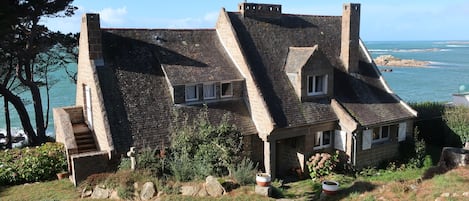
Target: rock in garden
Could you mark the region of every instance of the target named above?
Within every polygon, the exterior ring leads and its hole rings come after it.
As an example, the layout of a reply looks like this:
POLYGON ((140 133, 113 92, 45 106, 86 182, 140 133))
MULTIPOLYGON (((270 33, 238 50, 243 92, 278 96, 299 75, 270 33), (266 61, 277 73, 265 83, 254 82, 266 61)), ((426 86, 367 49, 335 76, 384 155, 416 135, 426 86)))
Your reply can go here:
POLYGON ((198 193, 197 192, 197 196, 201 197, 205 197, 208 196, 208 192, 206 190, 202 185, 198 193))
POLYGON ((186 186, 182 186, 180 191, 182 195, 190 196, 194 196, 197 195, 201 188, 200 186, 196 185, 190 185, 186 186))
POLYGON ((270 186, 265 186, 267 187, 256 185, 255 186, 255 192, 256 194, 268 197, 271 197, 272 195, 272 187, 270 186))
POLYGON ((102 188, 98 186, 96 186, 93 191, 92 196, 91 194, 91 198, 96 199, 107 199, 110 195, 110 191, 104 188, 102 188))
POLYGON ((206 179, 206 181, 205 186, 204 184, 206 190, 209 195, 214 197, 223 195, 225 192, 225 190, 222 185, 218 182, 217 178, 212 176, 208 176, 206 179))
POLYGON ((149 200, 155 196, 156 190, 154 184, 151 182, 146 182, 143 186, 140 195, 141 200, 145 200, 143 201, 149 200))
POLYGON ((81 198, 91 197, 90 196, 92 195, 93 191, 90 189, 84 188, 86 189, 83 189, 81 196, 81 198))

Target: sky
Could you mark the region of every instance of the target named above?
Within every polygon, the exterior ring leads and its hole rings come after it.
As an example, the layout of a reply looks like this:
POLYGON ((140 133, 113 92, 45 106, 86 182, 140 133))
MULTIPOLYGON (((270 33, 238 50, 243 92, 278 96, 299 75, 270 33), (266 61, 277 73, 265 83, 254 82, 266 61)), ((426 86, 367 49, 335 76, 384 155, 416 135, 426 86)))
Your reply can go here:
MULTIPOLYGON (((361 3, 361 15, 360 36, 365 41, 398 41, 421 40, 469 40, 469 0, 438 1, 434 0, 358 0, 352 3, 361 3)), ((101 27, 108 28, 214 28, 222 7, 229 11, 237 11, 237 5, 245 0, 172 0, 168 1, 156 0, 75 0, 72 4, 79 8, 74 16, 70 18, 42 19, 42 23, 46 24, 52 30, 64 32, 79 32, 81 17, 84 13, 100 13, 101 27)), ((282 4, 282 13, 316 15, 342 15, 342 6, 345 1, 329 0, 260 0, 254 1, 250 0, 246 2, 282 4)))

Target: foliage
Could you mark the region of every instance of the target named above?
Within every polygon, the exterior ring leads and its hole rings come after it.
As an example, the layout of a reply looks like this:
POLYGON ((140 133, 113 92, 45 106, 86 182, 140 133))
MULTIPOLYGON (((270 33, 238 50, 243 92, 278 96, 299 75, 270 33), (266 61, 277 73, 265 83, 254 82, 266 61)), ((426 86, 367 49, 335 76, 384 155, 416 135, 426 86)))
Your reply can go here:
POLYGON ((314 180, 330 174, 337 164, 339 162, 338 157, 338 152, 337 152, 333 154, 332 155, 328 153, 317 153, 311 156, 308 160, 306 164, 307 164, 310 174, 311 178, 314 180))
MULTIPOLYGON (((48 73, 58 69, 66 67, 68 63, 76 61, 76 57, 77 35, 69 34, 66 35, 59 32, 53 32, 39 22, 46 17, 68 17, 72 16, 77 8, 70 4, 73 0, 24 1, 20 0, 12 0, 8 1, 3 1, 0 12, 0 94, 5 99, 5 103, 9 103, 13 105, 19 115, 21 123, 31 145, 35 146, 47 141, 46 130, 48 125, 49 109, 49 90, 54 81, 49 79, 48 73), (32 114, 26 109, 26 102, 20 98, 19 94, 26 91, 30 93, 30 97, 34 103, 32 114), (40 88, 45 86, 47 100, 43 102, 40 88), (62 50, 69 50, 67 54, 63 54, 62 50), (62 53, 57 54, 57 51, 62 53)), ((6 124, 9 124, 9 118, 7 113, 6 124)))
POLYGON ((200 111, 198 116, 194 117, 192 121, 189 120, 189 116, 178 111, 174 111, 174 122, 171 127, 170 168, 173 175, 179 181, 186 181, 194 179, 200 179, 212 174, 221 175, 226 174, 229 167, 240 162, 242 157, 238 154, 242 152, 242 136, 235 126, 228 124, 228 116, 225 115, 217 125, 209 121, 207 106, 204 106, 200 111))
POLYGON ((420 168, 424 166, 425 159, 427 158, 426 156, 426 152, 425 141, 424 143, 423 139, 419 139, 420 133, 420 132, 417 126, 414 130, 414 140, 413 138, 414 146, 414 157, 411 158, 408 162, 408 166, 411 168, 420 168))
POLYGON ((67 170, 67 162, 63 145, 56 143, 46 143, 41 146, 32 148, 17 149, 5 150, 0 153, 0 184, 4 185, 49 180, 55 178, 57 173, 62 172, 67 170))
POLYGON ((449 107, 445 110, 443 118, 451 130, 460 137, 462 142, 469 142, 469 108, 464 106, 451 106, 453 107, 449 107))
POLYGON ((243 160, 237 165, 235 167, 231 172, 234 179, 235 179, 238 184, 243 185, 251 184, 255 183, 255 177, 257 170, 257 165, 253 165, 255 164, 248 158, 243 158, 243 160))

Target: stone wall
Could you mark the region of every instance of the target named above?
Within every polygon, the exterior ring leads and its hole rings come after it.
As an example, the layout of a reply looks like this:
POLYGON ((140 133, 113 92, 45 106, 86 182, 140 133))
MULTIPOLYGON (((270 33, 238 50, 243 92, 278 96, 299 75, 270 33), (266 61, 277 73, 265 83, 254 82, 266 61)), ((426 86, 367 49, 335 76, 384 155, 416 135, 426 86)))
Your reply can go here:
POLYGON ((268 135, 273 129, 273 124, 274 124, 261 92, 255 81, 253 76, 251 74, 250 68, 240 44, 235 31, 229 18, 225 10, 222 9, 216 25, 216 30, 222 45, 240 72, 246 80, 246 90, 245 99, 252 118, 255 124, 261 138, 265 141, 268 135))
POLYGON ((105 172, 109 169, 109 157, 107 152, 103 151, 101 152, 91 152, 87 153, 77 154, 71 156, 72 180, 75 186, 76 186, 86 179, 89 176, 93 174, 105 172))
MULTIPOLYGON (((98 14, 85 14, 82 18, 81 31, 79 43, 79 48, 78 69, 76 95, 76 105, 86 108, 85 94, 84 90, 85 86, 90 87, 91 95, 92 121, 93 119, 92 131, 94 132, 99 150, 106 150, 111 151, 114 149, 104 104, 96 68, 104 68, 104 63, 101 50, 102 47, 101 42, 101 32, 98 14)), ((84 115, 87 120, 87 114, 85 110, 84 115)))
POLYGON ((397 140, 397 126, 391 130, 391 134, 389 140, 383 142, 375 143, 371 144, 371 149, 363 150, 362 149, 363 136, 361 132, 357 137, 356 162, 355 167, 359 169, 370 166, 375 166, 382 162, 395 158, 399 157, 399 143, 397 140))

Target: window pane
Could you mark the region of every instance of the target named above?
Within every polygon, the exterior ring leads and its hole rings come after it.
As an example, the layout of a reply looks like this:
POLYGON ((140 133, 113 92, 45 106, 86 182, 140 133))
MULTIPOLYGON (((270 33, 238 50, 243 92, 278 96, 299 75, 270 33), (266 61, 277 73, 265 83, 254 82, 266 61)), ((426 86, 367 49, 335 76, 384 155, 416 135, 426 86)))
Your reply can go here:
POLYGON ((308 79, 308 93, 312 93, 313 91, 313 76, 309 76, 308 79))
POLYGON ((208 85, 204 85, 204 98, 215 98, 215 86, 214 84, 210 84, 208 85))
POLYGON ((373 137, 373 140, 377 140, 380 139, 379 131, 380 133, 379 128, 374 128, 373 131, 373 135, 372 133, 373 137))
POLYGON ((189 85, 191 86, 186 86, 186 91, 185 89, 186 95, 186 100, 192 100, 197 99, 197 94, 196 85, 189 85))
POLYGON ((389 126, 383 126, 382 129, 382 133, 381 137, 384 138, 385 138, 389 137, 389 126))
POLYGON ((316 76, 315 79, 315 91, 313 92, 323 92, 324 86, 324 76, 316 76))
POLYGON ((232 84, 230 83, 222 83, 221 88, 221 96, 232 96, 232 84))
POLYGON ((323 145, 330 145, 331 141, 331 131, 327 131, 323 132, 323 145))
POLYGON ((322 146, 321 145, 320 139, 322 134, 321 132, 317 132, 314 136, 314 147, 322 146))

